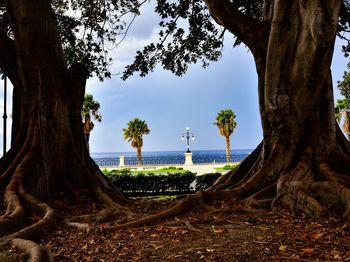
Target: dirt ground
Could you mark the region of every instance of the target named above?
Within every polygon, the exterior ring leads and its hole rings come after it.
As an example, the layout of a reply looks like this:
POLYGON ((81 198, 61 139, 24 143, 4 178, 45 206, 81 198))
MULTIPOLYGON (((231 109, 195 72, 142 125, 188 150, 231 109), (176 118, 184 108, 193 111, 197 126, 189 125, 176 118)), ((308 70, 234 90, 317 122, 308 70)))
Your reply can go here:
MULTIPOLYGON (((193 212, 151 225, 108 232, 104 228, 105 224, 97 223, 89 233, 68 226, 62 223, 65 217, 74 215, 94 212, 99 208, 88 202, 72 206, 65 203, 54 203, 59 217, 57 228, 51 235, 41 240, 41 245, 48 247, 51 251, 56 261, 168 261, 291 261, 350 261, 350 229, 338 218, 328 218, 321 221, 314 221, 305 216, 290 219, 290 213, 283 211, 278 213, 266 212, 257 214, 249 213, 234 213, 217 215, 210 221, 205 222, 201 221, 204 212, 193 212)), ((147 200, 147 204, 137 207, 141 217, 150 211, 155 212, 164 208, 173 200, 147 200)), ((13 248, 11 252, 17 252, 13 248)))

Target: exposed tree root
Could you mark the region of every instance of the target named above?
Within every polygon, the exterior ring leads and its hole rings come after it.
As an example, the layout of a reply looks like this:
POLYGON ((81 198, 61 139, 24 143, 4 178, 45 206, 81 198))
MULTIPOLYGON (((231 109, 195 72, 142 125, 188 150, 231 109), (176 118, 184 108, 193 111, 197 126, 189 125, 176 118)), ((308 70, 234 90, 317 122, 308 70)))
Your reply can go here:
POLYGON ((293 216, 299 213, 303 213, 313 218, 321 218, 328 214, 330 206, 340 208, 344 219, 349 219, 350 213, 350 191, 348 187, 350 183, 349 176, 335 172, 328 162, 329 158, 318 156, 313 147, 306 147, 299 158, 291 158, 295 151, 287 152, 283 148, 281 142, 277 141, 272 148, 268 158, 264 157, 265 152, 260 148, 243 161, 241 166, 234 171, 223 176, 208 190, 184 197, 168 208, 156 214, 153 214, 137 220, 109 227, 108 230, 112 230, 139 226, 170 218, 194 209, 204 211, 202 218, 207 221, 213 219, 214 215, 233 212, 261 212, 261 209, 271 209, 276 210, 282 208, 289 209, 293 216), (216 201, 230 201, 236 198, 237 205, 215 208, 210 204, 216 201), (282 154, 286 154, 286 160, 281 160, 282 154), (249 169, 246 163, 252 165, 249 169))
MULTIPOLYGON (((93 229, 111 231, 153 223, 159 220, 165 220, 193 210, 203 212, 200 221, 209 221, 222 214, 236 212, 250 212, 257 213, 266 208, 288 208, 293 216, 300 212, 307 214, 311 217, 320 218, 326 215, 330 206, 336 207, 342 215, 344 219, 348 220, 350 215, 350 180, 348 174, 339 172, 345 168, 334 170, 330 160, 319 157, 312 147, 306 147, 300 157, 292 157, 296 152, 292 150, 288 151, 283 148, 282 140, 276 140, 270 152, 266 152, 261 145, 234 171, 223 176, 210 189, 191 195, 185 196, 163 211, 132 221, 136 214, 129 209, 131 201, 113 190, 113 186, 107 181, 95 177, 95 167, 85 168, 92 186, 96 181, 97 186, 93 187, 92 193, 99 202, 103 204, 105 208, 98 213, 72 217, 63 220, 67 225, 88 233, 93 229), (105 222, 102 228, 90 224, 105 222), (282 154, 287 159, 280 159, 282 154)), ((32 176, 30 169, 37 168, 32 160, 38 157, 35 149, 29 142, 26 148, 18 151, 22 158, 17 158, 16 166, 10 165, 4 179, 0 181, 1 185, 6 184, 4 195, 4 200, 6 207, 6 212, 0 219, 0 246, 11 242, 30 256, 31 261, 41 261, 49 258, 47 252, 34 242, 28 240, 36 239, 48 233, 53 229, 55 222, 54 210, 47 204, 42 202, 25 190, 25 177, 32 176)), ((188 220, 182 221, 188 230, 200 232, 200 229, 194 227, 188 220)), ((67 179, 64 183, 70 183, 67 179)))
POLYGON ((201 232, 201 230, 197 228, 193 227, 189 221, 184 221, 184 223, 188 230, 196 232, 201 232))
POLYGON ((12 191, 7 191, 5 194, 5 203, 7 207, 6 212, 1 218, 0 216, 0 236, 3 236, 11 233, 19 229, 24 226, 25 220, 25 215, 24 210, 18 197, 16 193, 12 191))
POLYGON ((65 220, 64 223, 71 227, 73 227, 81 231, 88 233, 91 231, 91 228, 89 224, 85 223, 71 222, 67 220, 65 220))
POLYGON ((12 239, 11 243, 18 248, 23 251, 29 256, 28 262, 40 262, 44 260, 46 261, 53 262, 54 260, 52 255, 50 251, 32 241, 23 239, 15 238, 13 239, 12 239))
MULTIPOLYGON (((26 253, 29 257, 29 261, 49 261, 53 258, 49 253, 39 245, 32 241, 50 233, 53 229, 55 225, 55 214, 53 209, 47 204, 39 200, 31 194, 27 192, 25 188, 30 180, 36 176, 36 172, 41 172, 45 167, 41 166, 40 155, 40 148, 38 148, 39 130, 29 127, 23 148, 19 148, 13 162, 11 163, 2 162, 0 169, 4 170, 3 174, 0 178, 0 186, 4 191, 4 203, 6 207, 6 211, 0 218, 0 246, 5 246, 10 242, 26 253)), ((98 201, 108 208, 99 214, 94 216, 95 223, 111 218, 128 217, 132 214, 128 207, 120 205, 131 201, 121 195, 113 194, 113 187, 108 185, 108 181, 103 179, 102 174, 100 180, 94 178, 94 168, 89 169, 85 167, 87 176, 91 176, 91 180, 97 183, 88 183, 92 189, 91 191, 98 201)), ((68 225, 88 231, 90 230, 90 226, 86 224, 78 223, 74 221, 65 221, 68 225)), ((34 184, 40 190, 49 191, 45 184, 34 184)), ((77 196, 70 185, 67 194, 77 196), (70 190, 73 194, 68 194, 70 190)), ((66 189, 70 182, 63 180, 66 189)), ((35 192, 34 188, 29 189, 35 192)))
POLYGON ((342 215, 344 220, 349 220, 350 210, 350 190, 344 186, 338 183, 332 182, 325 181, 321 182, 314 182, 311 186, 311 190, 316 193, 319 198, 320 203, 322 203, 330 205, 339 205, 339 204, 343 207, 342 209, 344 210, 342 215))
POLYGON ((41 216, 37 222, 28 226, 24 227, 19 230, 12 229, 14 232, 11 234, 5 236, 0 239, 1 243, 6 243, 11 240, 15 238, 34 239, 38 237, 49 233, 53 228, 55 224, 55 220, 54 213, 53 209, 46 204, 37 200, 33 197, 27 194, 23 193, 21 195, 23 201, 36 213, 32 213, 41 216))

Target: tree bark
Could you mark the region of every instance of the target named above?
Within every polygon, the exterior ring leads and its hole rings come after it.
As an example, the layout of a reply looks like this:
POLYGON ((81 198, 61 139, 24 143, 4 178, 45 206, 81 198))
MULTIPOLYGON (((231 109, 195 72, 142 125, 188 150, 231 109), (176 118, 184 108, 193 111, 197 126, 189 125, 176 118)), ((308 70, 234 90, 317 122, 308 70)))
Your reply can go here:
POLYGON ((141 147, 137 147, 137 155, 138 165, 141 166, 142 164, 142 158, 141 147))
POLYGON ((90 152, 89 142, 90 134, 90 133, 85 132, 84 134, 85 138, 86 146, 88 152, 90 152))
POLYGON ((230 146, 230 138, 229 136, 225 136, 226 144, 226 161, 229 162, 231 161, 230 146))
MULTIPOLYGON (((347 167, 349 167, 349 145, 339 130, 334 114, 333 90, 330 67, 332 58, 341 1, 323 1, 317 0, 299 1, 285 0, 283 1, 265 1, 265 20, 262 24, 269 22, 268 37, 257 40, 259 33, 255 35, 255 42, 248 39, 241 38, 252 51, 256 64, 258 79, 259 104, 263 131, 263 141, 256 151, 244 160, 238 168, 219 179, 208 191, 219 191, 227 188, 231 193, 222 195, 239 198, 246 206, 268 206, 276 208, 287 207, 293 212, 303 212, 313 216, 323 216, 326 212, 326 205, 330 204, 332 197, 339 199, 344 215, 348 218, 348 208, 350 196, 347 167)), ((231 5, 227 0, 206 0, 207 5, 216 21, 226 21, 221 23, 232 32, 237 32, 251 23, 236 20, 234 12, 229 18, 225 6, 231 5)))
POLYGON ((0 47, 5 47, 0 52, 0 65, 14 84, 14 97, 16 113, 15 128, 12 147, 6 155, 0 160, 0 187, 4 195, 4 200, 7 211, 0 219, 0 229, 1 243, 16 238, 34 238, 50 231, 54 223, 54 212, 49 206, 41 201, 55 198, 58 193, 65 193, 67 197, 78 197, 80 193, 86 192, 100 200, 109 207, 118 208, 129 202, 104 176, 98 167, 90 157, 86 148, 81 118, 81 111, 87 75, 86 70, 79 63, 67 68, 63 60, 63 54, 55 20, 50 7, 50 1, 40 0, 33 2, 22 0, 6 1, 6 5, 14 40, 0 36, 0 47), (30 226, 25 224, 25 216, 30 216, 32 212, 41 217, 40 221, 30 226))

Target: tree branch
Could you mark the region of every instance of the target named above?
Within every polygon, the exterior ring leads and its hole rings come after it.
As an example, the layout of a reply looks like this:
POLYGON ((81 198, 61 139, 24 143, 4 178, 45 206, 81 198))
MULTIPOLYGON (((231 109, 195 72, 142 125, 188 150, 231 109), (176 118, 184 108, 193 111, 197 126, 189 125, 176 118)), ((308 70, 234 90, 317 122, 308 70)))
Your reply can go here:
POLYGON ((212 16, 217 23, 221 25, 227 29, 237 37, 245 44, 247 45, 254 55, 262 51, 266 52, 270 27, 266 21, 261 21, 252 18, 238 10, 234 4, 227 0, 204 0, 212 16))

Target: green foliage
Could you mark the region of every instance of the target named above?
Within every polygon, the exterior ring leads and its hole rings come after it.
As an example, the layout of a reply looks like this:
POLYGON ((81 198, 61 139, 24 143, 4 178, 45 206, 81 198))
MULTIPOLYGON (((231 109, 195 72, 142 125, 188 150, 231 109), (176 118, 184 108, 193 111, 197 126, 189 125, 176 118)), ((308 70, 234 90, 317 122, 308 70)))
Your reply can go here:
POLYGON ((127 127, 122 129, 123 133, 123 137, 130 142, 131 140, 131 145, 135 148, 141 148, 143 145, 143 138, 142 140, 143 135, 151 133, 146 122, 138 118, 134 118, 134 119, 130 121, 127 123, 127 127))
POLYGON ((149 193, 156 194, 164 194, 168 192, 190 192, 194 190, 194 189, 191 185, 195 179, 195 174, 191 172, 187 171, 188 172, 176 173, 170 173, 166 175, 156 174, 150 173, 146 174, 142 173, 138 173, 137 175, 127 174, 120 174, 110 177, 111 181, 125 193, 132 193, 145 194, 149 193))
POLYGON ((100 103, 99 102, 94 100, 93 95, 88 93, 84 95, 84 99, 82 108, 82 112, 81 112, 83 119, 86 118, 91 119, 91 116, 93 116, 93 118, 99 122, 101 122, 102 118, 102 116, 100 112, 99 111, 100 107, 100 103))
POLYGON ((348 57, 350 53, 350 43, 348 37, 347 39, 347 34, 343 34, 349 32, 350 26, 350 1, 348 0, 343 0, 342 3, 341 11, 340 12, 340 16, 338 20, 338 31, 337 36, 342 39, 346 41, 346 45, 341 46, 343 51, 345 56, 348 57))
POLYGON ((84 65, 91 77, 94 74, 102 80, 111 76, 108 67, 112 61, 108 51, 118 46, 127 32, 131 23, 139 13, 139 7, 147 1, 129 0, 106 0, 100 1, 94 0, 90 1, 62 0, 63 1, 54 0, 51 3, 57 22, 66 61, 68 66, 78 63, 84 65))
POLYGON ((118 175, 126 175, 131 174, 131 169, 129 168, 122 168, 124 169, 120 169, 114 170, 116 169, 111 170, 107 170, 107 169, 102 170, 103 173, 108 177, 110 177, 118 175))
MULTIPOLYGON (((348 71, 344 71, 343 78, 342 80, 337 82, 337 86, 340 91, 341 95, 343 95, 346 99, 350 99, 350 72, 348 71)), ((347 65, 347 69, 350 70, 350 61, 347 65)))
POLYGON ((150 173, 146 174, 144 173, 138 173, 134 175, 130 173, 120 173, 114 172, 112 176, 110 171, 106 173, 104 169, 104 171, 115 185, 121 189, 123 193, 134 195, 151 195, 174 194, 194 192, 196 190, 201 190, 206 188, 213 184, 220 175, 220 173, 216 173, 197 176, 193 173, 189 171, 177 173, 159 174, 150 173))
POLYGON ((214 184, 214 182, 222 175, 219 173, 210 173, 202 175, 196 177, 196 191, 204 190, 210 186, 214 184))
POLYGON ((219 171, 220 170, 230 170, 235 169, 238 165, 239 164, 235 164, 231 165, 224 165, 224 166, 219 168, 215 168, 215 170, 219 171))
POLYGON ((160 28, 158 41, 145 46, 143 50, 137 52, 134 62, 125 69, 123 79, 125 79, 138 70, 141 76, 144 76, 153 70, 158 62, 164 69, 169 70, 175 74, 180 76, 185 73, 190 63, 196 63, 199 59, 204 67, 208 66, 208 61, 216 61, 221 56, 221 52, 223 37, 223 30, 218 28, 213 20, 212 20, 204 2, 200 0, 182 0, 178 1, 162 0, 158 0, 155 10, 159 15, 161 19, 159 23, 160 28), (181 25, 186 23, 188 27, 185 30, 181 25))
POLYGON ((236 128, 237 124, 235 120, 236 116, 232 110, 230 109, 222 109, 218 114, 216 118, 216 122, 214 123, 219 129, 220 134, 225 137, 229 137, 233 133, 235 128, 236 128))
POLYGON ((347 66, 348 70, 344 72, 343 76, 343 80, 337 82, 337 86, 340 91, 341 95, 343 95, 345 99, 338 99, 335 106, 335 114, 336 120, 340 123, 341 118, 344 117, 344 122, 342 127, 345 133, 349 135, 350 135, 350 71, 349 73, 350 67, 350 61, 347 66))
POLYGON ((106 169, 102 170, 103 174, 108 177, 110 177, 116 175, 116 170, 109 170, 106 169))
MULTIPOLYGON (((152 171, 152 172, 157 173, 176 173, 176 172, 180 173, 179 171, 185 172, 184 169, 179 167, 179 168, 171 166, 172 167, 167 167, 159 169, 153 170, 152 171)), ((143 171, 146 172, 148 171, 143 171)))
MULTIPOLYGON (((224 39, 227 30, 220 25, 220 21, 215 22, 208 11, 204 1, 200 0, 181 0, 177 1, 167 0, 158 0, 155 10, 159 15, 161 20, 159 23, 160 28, 158 41, 151 43, 136 53, 133 63, 126 67, 123 76, 124 80, 138 71, 142 77, 153 71, 156 65, 160 64, 164 69, 169 70, 176 75, 180 76, 186 73, 189 64, 201 62, 203 67, 207 67, 210 62, 216 61, 221 58, 224 39)), ((233 0, 229 2, 240 12, 244 15, 259 21, 263 20, 264 0, 233 0)), ((349 0, 343 0, 338 27, 338 37, 343 38, 348 44, 347 34, 343 33, 349 31, 350 11, 350 7, 349 0)), ((232 45, 236 46, 242 43, 240 37, 234 35, 232 45)), ((350 53, 350 45, 343 46, 343 50, 346 56, 350 53)))

